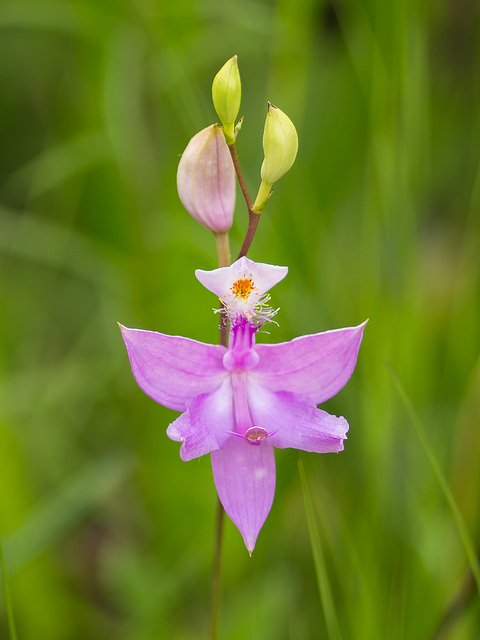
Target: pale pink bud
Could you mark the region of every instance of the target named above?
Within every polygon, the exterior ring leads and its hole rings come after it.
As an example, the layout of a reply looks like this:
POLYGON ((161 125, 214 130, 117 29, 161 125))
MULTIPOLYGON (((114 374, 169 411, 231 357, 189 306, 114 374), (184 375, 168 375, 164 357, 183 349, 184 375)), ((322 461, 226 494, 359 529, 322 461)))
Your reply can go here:
POLYGON ((180 160, 177 175, 177 186, 180 199, 186 209, 196 220, 214 233, 220 233, 228 231, 232 224, 235 201, 235 172, 232 159, 220 125, 214 124, 202 130, 191 139, 180 160))

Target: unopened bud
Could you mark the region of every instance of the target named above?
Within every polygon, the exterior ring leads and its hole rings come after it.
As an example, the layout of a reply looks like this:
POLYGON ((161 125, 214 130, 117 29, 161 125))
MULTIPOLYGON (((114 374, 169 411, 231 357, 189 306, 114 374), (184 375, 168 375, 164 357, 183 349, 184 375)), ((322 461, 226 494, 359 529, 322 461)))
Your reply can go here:
POLYGON ((199 222, 214 233, 222 233, 228 231, 232 224, 235 201, 235 172, 232 159, 222 131, 218 124, 214 124, 201 131, 191 139, 180 160, 177 175, 177 186, 180 199, 188 212, 199 222))
POLYGON ((235 121, 239 111, 241 99, 241 84, 239 72, 236 55, 227 61, 214 78, 212 86, 212 93, 213 103, 217 114, 222 123, 226 140, 228 144, 233 144, 235 140, 235 121))
POLYGON ((298 137, 295 127, 286 114, 269 102, 263 137, 264 159, 261 169, 262 182, 253 207, 253 211, 260 213, 269 197, 272 185, 290 169, 296 158, 298 147, 298 137))

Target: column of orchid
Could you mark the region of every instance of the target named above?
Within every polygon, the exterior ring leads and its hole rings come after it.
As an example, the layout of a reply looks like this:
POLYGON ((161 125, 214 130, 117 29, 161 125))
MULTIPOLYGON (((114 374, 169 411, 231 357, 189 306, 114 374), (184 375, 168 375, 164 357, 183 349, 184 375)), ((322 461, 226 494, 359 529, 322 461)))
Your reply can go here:
POLYGON ((291 448, 320 453, 341 451, 348 428, 345 418, 330 415, 316 406, 337 393, 346 383, 354 370, 365 324, 298 337, 288 342, 273 344, 256 344, 256 335, 261 327, 272 322, 278 310, 269 306, 269 289, 287 275, 287 267, 254 262, 246 257, 265 206, 272 194, 272 187, 291 167, 296 157, 298 145, 297 133, 292 122, 281 110, 269 103, 263 137, 264 160, 260 172, 261 181, 255 200, 251 198, 241 172, 235 144, 242 120, 236 124, 241 101, 241 87, 237 59, 235 55, 222 68, 213 81, 213 103, 222 125, 214 124, 202 130, 191 139, 180 160, 177 177, 178 193, 183 204, 192 217, 211 231, 215 238, 219 267, 211 271, 196 270, 196 278, 220 299, 221 339, 219 345, 210 345, 186 338, 146 330, 121 328, 134 376, 140 387, 157 402, 181 413, 167 428, 167 436, 181 443, 180 455, 184 461, 210 453, 214 480, 221 504, 242 535, 250 556, 273 501, 275 486, 274 448, 291 448), (235 202, 235 176, 239 183, 248 210, 248 229, 237 260, 231 265, 228 232, 232 224, 235 202))

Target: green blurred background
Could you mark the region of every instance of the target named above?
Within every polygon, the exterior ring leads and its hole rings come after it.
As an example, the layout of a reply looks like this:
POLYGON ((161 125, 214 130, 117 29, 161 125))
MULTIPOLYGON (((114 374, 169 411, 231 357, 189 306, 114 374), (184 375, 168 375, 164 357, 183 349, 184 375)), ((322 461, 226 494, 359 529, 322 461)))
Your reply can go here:
MULTIPOLYGON (((244 124, 237 146, 247 183, 254 195, 262 159, 261 137, 268 99, 287 113, 297 126, 300 143, 296 164, 277 186, 263 216, 249 257, 289 267, 289 276, 271 292, 280 323, 264 340, 281 341, 303 334, 357 324, 369 317, 357 368, 348 385, 323 408, 348 419, 351 433, 341 455, 302 455, 325 561, 323 573, 333 598, 326 621, 317 585, 295 451, 278 451, 276 499, 251 559, 230 520, 225 529, 220 637, 235 640, 439 639, 470 640, 480 638, 480 601, 469 581, 467 559, 448 504, 385 363, 390 363, 419 415, 432 453, 453 492, 475 547, 480 543, 480 329, 480 111, 479 5, 476 1, 354 0, 203 1, 197 0, 4 0, 0 5, 0 263, 1 285, 0 528, 20 640, 137 640, 206 638, 216 497, 208 456, 185 464, 164 429, 178 415, 155 404, 135 385, 116 322, 214 342, 218 339, 213 296, 196 282, 194 268, 215 268, 215 248, 211 235, 188 216, 177 197, 175 177, 179 157, 191 136, 216 120, 210 98, 211 80, 225 60, 238 53, 242 79, 244 124), (437 629, 454 602, 459 605, 449 624, 437 629)), ((231 243, 235 255, 246 230, 246 211, 239 194, 231 243)), ((0 603, 0 638, 8 638, 3 596, 0 603)))

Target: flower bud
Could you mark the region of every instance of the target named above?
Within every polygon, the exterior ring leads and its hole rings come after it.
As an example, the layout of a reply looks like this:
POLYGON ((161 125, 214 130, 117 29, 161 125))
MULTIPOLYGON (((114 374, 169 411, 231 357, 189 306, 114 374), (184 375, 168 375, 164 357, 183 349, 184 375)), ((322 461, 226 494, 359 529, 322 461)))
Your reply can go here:
POLYGON ((228 231, 232 224, 235 201, 235 172, 232 159, 222 131, 217 123, 202 130, 191 139, 180 160, 177 175, 177 186, 180 199, 186 209, 195 219, 214 233, 222 233, 228 231))
POLYGON ((234 129, 235 121, 239 111, 241 98, 241 84, 239 72, 236 55, 229 59, 216 75, 213 81, 212 88, 212 97, 214 106, 217 114, 222 123, 226 140, 228 144, 232 144, 235 140, 234 129))
POLYGON ((263 137, 264 159, 261 169, 262 182, 253 207, 253 211, 260 213, 269 197, 272 185, 290 169, 296 158, 298 147, 298 137, 295 127, 286 114, 269 102, 263 137))

